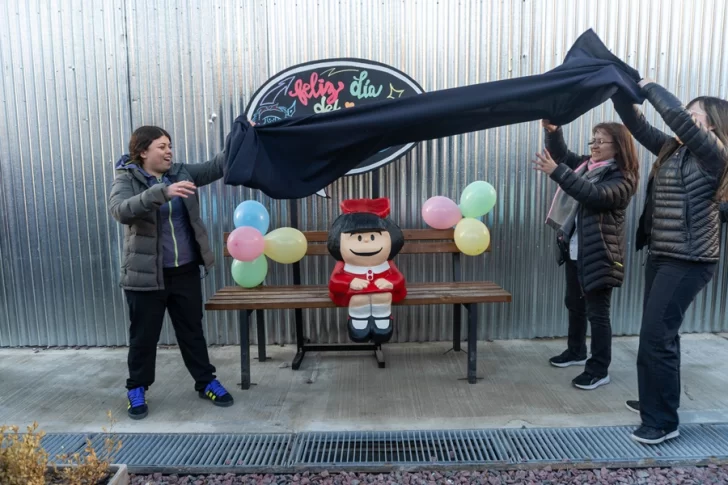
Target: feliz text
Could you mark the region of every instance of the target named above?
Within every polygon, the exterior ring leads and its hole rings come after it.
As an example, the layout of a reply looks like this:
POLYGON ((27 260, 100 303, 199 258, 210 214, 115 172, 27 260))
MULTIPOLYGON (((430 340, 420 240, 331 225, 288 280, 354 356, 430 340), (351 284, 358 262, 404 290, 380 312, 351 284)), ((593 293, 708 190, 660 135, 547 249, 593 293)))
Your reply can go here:
POLYGON ((332 82, 319 79, 318 73, 312 72, 308 83, 304 83, 302 79, 297 79, 294 84, 294 89, 289 92, 289 96, 295 97, 304 105, 308 105, 308 99, 326 96, 328 104, 332 104, 336 102, 340 93, 345 87, 344 83, 339 81, 335 87, 332 82))

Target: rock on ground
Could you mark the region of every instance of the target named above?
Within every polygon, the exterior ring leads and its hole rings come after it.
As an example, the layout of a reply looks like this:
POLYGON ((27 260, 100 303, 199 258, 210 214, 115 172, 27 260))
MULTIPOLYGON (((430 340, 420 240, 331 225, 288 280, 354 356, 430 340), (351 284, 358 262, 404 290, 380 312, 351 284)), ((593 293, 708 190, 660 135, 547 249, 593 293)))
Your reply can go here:
POLYGON ((304 485, 320 484, 325 485, 422 485, 443 484, 447 485, 466 484, 491 485, 521 484, 525 485, 640 484, 658 485, 689 484, 728 484, 728 466, 710 465, 706 467, 651 468, 635 469, 553 470, 549 467, 531 470, 496 470, 453 472, 422 472, 378 474, 336 472, 304 473, 292 475, 262 475, 252 474, 246 475, 224 474, 200 475, 130 475, 131 485, 279 485, 287 484, 304 485))

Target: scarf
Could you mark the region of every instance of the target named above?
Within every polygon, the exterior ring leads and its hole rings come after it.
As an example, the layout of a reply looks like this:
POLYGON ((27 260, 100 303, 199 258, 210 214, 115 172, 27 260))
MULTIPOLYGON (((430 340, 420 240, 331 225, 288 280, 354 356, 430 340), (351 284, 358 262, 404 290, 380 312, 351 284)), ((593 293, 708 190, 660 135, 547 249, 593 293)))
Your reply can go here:
MULTIPOLYGON (((573 233, 575 226, 575 220, 579 207, 579 203, 574 198, 567 194, 559 186, 554 197, 545 223, 551 227, 559 233, 563 234, 567 240, 573 233)), ((577 175, 592 183, 596 180, 615 163, 614 159, 599 162, 595 162, 590 159, 577 167, 573 172, 577 175)))

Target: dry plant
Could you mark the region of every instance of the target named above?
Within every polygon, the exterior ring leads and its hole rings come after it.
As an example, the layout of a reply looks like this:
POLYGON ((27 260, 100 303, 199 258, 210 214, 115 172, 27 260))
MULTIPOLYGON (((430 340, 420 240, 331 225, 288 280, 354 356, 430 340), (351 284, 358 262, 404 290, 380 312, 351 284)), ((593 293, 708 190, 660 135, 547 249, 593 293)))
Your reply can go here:
POLYGON ((41 445, 41 441, 45 433, 41 431, 36 433, 39 424, 35 421, 32 425, 27 427, 27 433, 20 435, 18 426, 0 426, 0 483, 4 485, 44 485, 48 459, 48 455, 41 445))
POLYGON ((41 431, 36 432, 39 423, 34 422, 32 426, 28 426, 27 433, 20 435, 18 426, 0 426, 0 485, 44 485, 48 483, 60 483, 71 485, 100 485, 110 475, 109 468, 122 445, 121 440, 111 432, 116 421, 110 411, 106 413, 110 422, 109 430, 102 428, 105 434, 103 450, 98 454, 91 440, 87 438, 84 453, 63 454, 56 457, 62 466, 53 465, 53 474, 48 474, 48 454, 40 444, 45 433, 41 431))

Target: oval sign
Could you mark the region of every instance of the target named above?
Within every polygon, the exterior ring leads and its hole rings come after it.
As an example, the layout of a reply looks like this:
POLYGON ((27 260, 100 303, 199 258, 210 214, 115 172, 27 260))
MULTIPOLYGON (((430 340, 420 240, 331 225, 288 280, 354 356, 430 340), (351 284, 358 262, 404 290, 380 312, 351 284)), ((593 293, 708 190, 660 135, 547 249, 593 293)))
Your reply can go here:
MULTIPOLYGON (((413 96, 424 92, 416 81, 404 73, 387 65, 369 60, 352 58, 340 58, 315 61, 297 65, 280 72, 268 80, 254 95, 246 110, 247 118, 260 125, 277 122, 283 119, 323 113, 360 106, 370 103, 413 96)), ((353 175, 368 172, 385 165, 403 156, 414 147, 415 143, 387 148, 363 161, 345 175, 353 175)))

